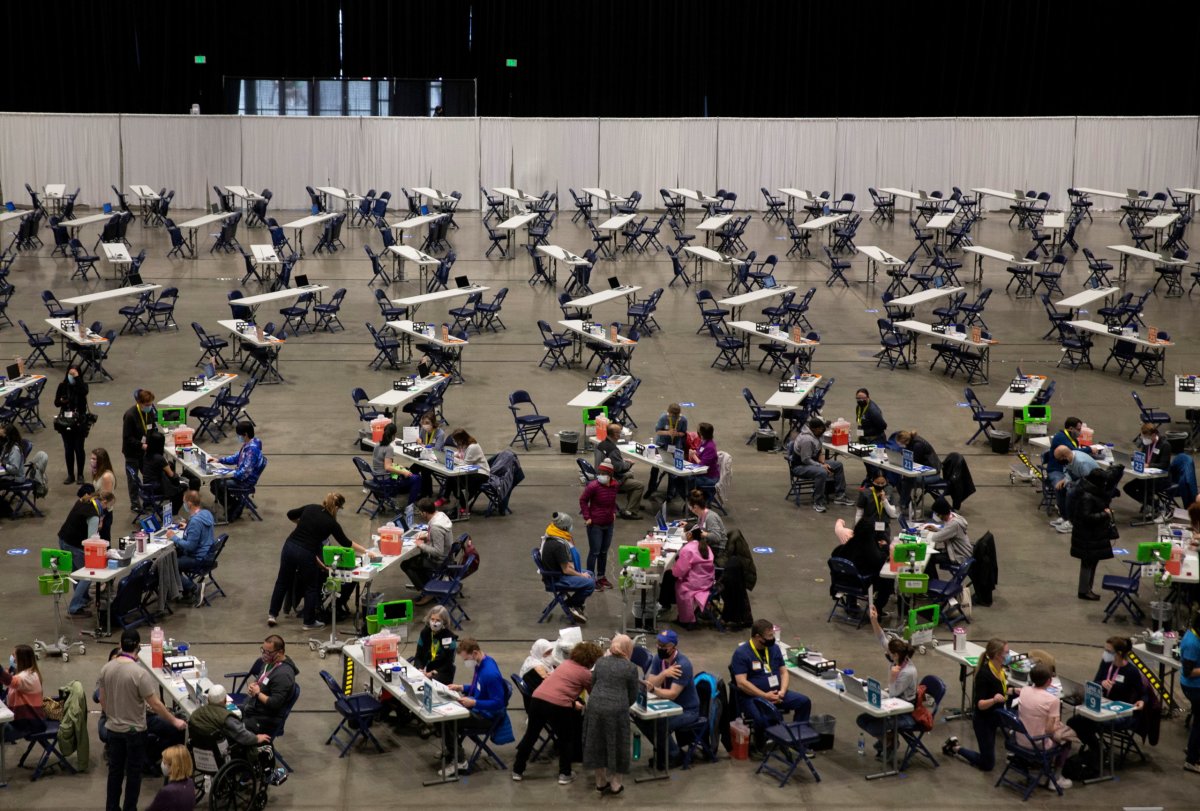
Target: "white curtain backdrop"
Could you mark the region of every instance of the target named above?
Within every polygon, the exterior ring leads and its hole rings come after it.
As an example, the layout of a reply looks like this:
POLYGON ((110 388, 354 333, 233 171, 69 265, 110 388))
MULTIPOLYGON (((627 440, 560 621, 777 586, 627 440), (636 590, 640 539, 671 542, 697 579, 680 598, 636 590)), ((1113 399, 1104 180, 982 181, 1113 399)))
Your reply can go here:
MULTIPOLYGON (((231 183, 241 185, 241 118, 234 116, 188 116, 122 116, 120 125, 123 185, 120 190, 130 196, 129 184, 143 184, 158 190, 164 187, 176 190, 172 209, 201 209, 216 201, 210 186, 231 183)), ((130 204, 134 206, 135 200, 131 195, 130 204)))
POLYGON ((601 120, 599 126, 600 186, 615 193, 626 194, 635 189, 641 190, 646 208, 661 207, 660 188, 681 187, 699 189, 710 194, 717 189, 716 163, 717 119, 612 119, 601 120))
POLYGON ((223 186, 233 182, 258 192, 267 187, 273 192, 271 209, 308 209, 311 205, 305 186, 329 185, 350 188, 356 192, 365 191, 359 168, 360 118, 300 118, 264 116, 242 118, 241 139, 242 164, 239 179, 217 180, 223 186))
MULTIPOLYGON (((1075 184, 1082 186, 1123 192, 1128 188, 1146 189, 1152 192, 1180 186, 1197 188, 1197 118, 1092 118, 1082 117, 1077 120, 1074 169, 1075 184)), ((1116 209, 1122 203, 1118 199, 1094 197, 1094 209, 1116 209)))
POLYGON ((739 193, 738 208, 760 211, 766 209, 761 189, 765 186, 772 195, 780 196, 776 190, 780 187, 809 188, 817 191, 835 188, 837 120, 821 120, 718 119, 717 184, 739 193))
POLYGON ((480 121, 480 165, 481 185, 489 189, 499 186, 513 186, 538 194, 547 189, 558 194, 560 209, 571 210, 574 204, 567 189, 596 185, 598 178, 599 120, 594 118, 578 119, 513 119, 485 118, 480 121))
MULTIPOLYGON (((931 192, 937 189, 949 196, 954 145, 954 122, 949 119, 841 119, 837 121, 836 186, 839 193, 848 191, 856 194, 859 208, 866 209, 870 207, 869 187, 890 187, 931 192)), ((908 200, 897 199, 897 210, 908 209, 908 200)))
MULTIPOLYGON (((970 188, 980 186, 1006 191, 1034 189, 1051 192, 1050 209, 1068 210, 1069 202, 1066 192, 1072 181, 1072 159, 1074 152, 1074 118, 1041 118, 1037 119, 958 119, 954 121, 954 149, 951 176, 964 194, 971 195, 970 188)), ((989 209, 1005 209, 1011 202, 1002 198, 984 197, 984 205, 989 209)))
POLYGON ((394 197, 389 209, 403 208, 406 204, 400 192, 401 187, 430 186, 446 192, 457 190, 463 192, 463 208, 478 208, 479 162, 479 122, 475 119, 438 118, 363 118, 361 139, 357 148, 361 153, 361 167, 366 185, 375 187, 379 193, 389 189, 394 197))
POLYGON ((27 207, 31 201, 23 185, 29 183, 40 196, 46 183, 64 183, 68 194, 80 188, 77 206, 97 206, 114 199, 110 185, 120 183, 120 148, 118 115, 0 114, 0 183, 5 199, 27 207))

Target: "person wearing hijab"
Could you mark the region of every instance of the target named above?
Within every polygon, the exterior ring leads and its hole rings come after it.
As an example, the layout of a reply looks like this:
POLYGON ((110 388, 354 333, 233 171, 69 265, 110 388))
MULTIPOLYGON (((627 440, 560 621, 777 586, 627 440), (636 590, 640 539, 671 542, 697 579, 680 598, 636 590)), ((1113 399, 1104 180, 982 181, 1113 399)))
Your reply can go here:
POLYGON ((552 643, 545 639, 537 639, 531 647, 530 653, 523 662, 519 674, 526 684, 531 693, 536 690, 555 668, 556 664, 553 657, 554 647, 552 643))

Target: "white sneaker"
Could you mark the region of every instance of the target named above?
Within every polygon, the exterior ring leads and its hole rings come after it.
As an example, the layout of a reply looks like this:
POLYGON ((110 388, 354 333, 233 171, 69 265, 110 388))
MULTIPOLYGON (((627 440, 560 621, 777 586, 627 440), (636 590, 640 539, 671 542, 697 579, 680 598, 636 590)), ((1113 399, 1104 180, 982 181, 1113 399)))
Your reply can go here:
POLYGON ((1065 519, 1061 516, 1054 519, 1049 522, 1050 526, 1056 528, 1063 523, 1065 519))
POLYGON ((511 775, 512 780, 515 782, 521 782, 523 779, 523 775, 515 772, 514 771, 511 775))
POLYGON ((315 620, 312 624, 302 624, 302 630, 316 630, 325 627, 325 623, 319 620, 315 620))
POLYGON ((824 513, 827 509, 824 504, 813 504, 813 510, 819 513, 824 513))
POLYGON ((1065 790, 1071 788, 1073 785, 1073 781, 1064 777, 1060 776, 1056 778, 1057 785, 1061 788, 1065 790))
POLYGON ((577 777, 573 774, 559 774, 558 779, 558 785, 568 785, 572 783, 577 777))
POLYGON ((438 770, 438 776, 445 778, 456 777, 459 771, 463 771, 465 772, 468 766, 468 761, 465 760, 457 764, 449 764, 444 768, 438 770))
POLYGON ((1072 532, 1073 526, 1071 522, 1065 520, 1059 524, 1055 527, 1056 531, 1063 534, 1068 534, 1072 532))
POLYGON ((274 615, 269 615, 267 621, 268 627, 275 627, 277 624, 277 619, 274 615))

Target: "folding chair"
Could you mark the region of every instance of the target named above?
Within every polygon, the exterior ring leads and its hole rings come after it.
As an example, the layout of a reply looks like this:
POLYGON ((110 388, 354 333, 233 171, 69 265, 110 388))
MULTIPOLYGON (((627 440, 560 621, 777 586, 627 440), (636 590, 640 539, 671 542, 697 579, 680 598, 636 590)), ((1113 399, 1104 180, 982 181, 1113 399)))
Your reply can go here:
MULTIPOLYGON (((507 711, 503 710, 498 713, 488 728, 480 731, 470 730, 461 733, 465 739, 474 744, 474 749, 467 758, 466 774, 474 772, 481 756, 486 756, 486 759, 492 761, 500 771, 506 771, 508 767, 489 745, 489 741, 497 732, 503 724, 508 722, 507 711)), ((505 695, 503 707, 507 707, 508 702, 511 698, 512 686, 507 682, 503 682, 505 695)))
POLYGON ((820 736, 807 721, 784 722, 778 712, 774 711, 778 720, 764 730, 766 745, 764 757, 755 773, 766 773, 779 780, 779 787, 784 787, 789 781, 800 764, 805 763, 817 783, 821 781, 820 776, 808 754, 813 744, 819 742, 820 736))
POLYGON ((536 436, 541 435, 545 438, 549 448, 551 443, 545 426, 550 422, 550 416, 541 415, 528 392, 524 390, 515 390, 508 397, 508 407, 513 415, 516 432, 508 447, 511 447, 516 441, 521 440, 525 450, 529 450, 529 440, 536 440, 536 436), (533 408, 533 414, 520 414, 520 407, 526 404, 533 408))
POLYGON ((341 718, 338 725, 326 740, 325 744, 335 743, 340 749, 339 758, 344 757, 356 742, 370 741, 379 753, 383 754, 383 748, 370 729, 383 705, 368 691, 347 695, 327 671, 321 670, 319 675, 334 697, 334 708, 341 718), (343 731, 351 735, 344 743, 338 736, 343 731))
POLYGON ((551 287, 555 286, 555 283, 549 274, 542 256, 532 244, 523 245, 531 257, 533 273, 526 282, 531 286, 541 283, 551 287))
POLYGON ((928 582, 927 596, 932 602, 940 607, 941 620, 948 630, 953 632, 955 623, 961 621, 969 624, 971 621, 962 610, 961 597, 965 582, 975 558, 968 558, 955 568, 950 580, 946 581, 931 578, 928 582))
POLYGON ((752 412, 752 418, 756 423, 756 431, 751 434, 746 443, 748 445, 752 444, 756 438, 758 430, 774 430, 773 423, 781 419, 782 413, 778 410, 764 408, 760 405, 751 391, 747 388, 742 388, 742 395, 752 412))
POLYGON ((811 231, 807 229, 800 229, 791 217, 786 217, 783 222, 787 228, 789 237, 792 241, 792 245, 784 256, 790 256, 796 253, 806 257, 811 256, 808 244, 811 235, 811 231))
POLYGON ((1030 736, 1017 715, 1011 711, 1001 707, 993 711, 1004 736, 1005 749, 1007 753, 1005 768, 996 782, 997 787, 1003 784, 1016 789, 1026 801, 1044 781, 1053 787, 1060 797, 1063 792, 1055 772, 1055 763, 1061 748, 1059 744, 1053 742, 1050 735, 1030 736), (1019 783, 1008 775, 1014 771, 1023 780, 1019 783))
POLYGON ((542 580, 545 591, 551 595, 551 599, 542 610, 538 622, 542 623, 550 620, 556 607, 561 609, 568 622, 574 626, 576 620, 567 609, 566 601, 574 594, 573 590, 560 585, 561 578, 560 573, 551 572, 543 567, 540 555, 539 549, 535 547, 531 551, 531 556, 538 574, 542 580))
POLYGON ((901 365, 906 369, 910 367, 907 351, 913 339, 911 335, 901 333, 889 319, 877 319, 877 327, 879 331, 881 348, 877 366, 886 363, 892 371, 901 365))
MULTIPOLYGON (((936 769, 939 765, 934 755, 925 745, 923 741, 927 731, 916 726, 906 729, 902 728, 898 730, 900 737, 906 744, 906 750, 899 766, 899 771, 905 772, 914 755, 920 755, 930 761, 936 769)), ((935 720, 941 703, 947 691, 945 682, 940 678, 934 675, 928 675, 922 678, 920 684, 925 687, 925 697, 934 700, 934 705, 931 709, 931 714, 935 720)))
MULTIPOLYGON (((1060 333, 1059 343, 1064 353, 1056 365, 1060 367, 1065 364, 1072 370, 1076 370, 1081 366, 1086 364, 1089 369, 1094 368, 1090 359, 1090 350, 1094 343, 1089 339, 1085 333, 1078 332, 1068 321, 1059 325, 1060 333)), ((1128 342, 1117 341, 1118 344, 1128 342)))
POLYGON ((37 780, 49 770, 55 767, 62 767, 64 771, 70 774, 76 774, 77 770, 67 759, 58 747, 58 737, 60 726, 60 721, 46 720, 44 730, 26 735, 22 740, 28 741, 28 745, 18 762, 18 768, 24 767, 27 759, 37 745, 41 747, 41 753, 35 765, 30 778, 32 782, 37 780))
MULTIPOLYGON (((446 563, 439 575, 426 581, 421 591, 421 598, 432 597, 436 604, 445 608, 455 629, 461 629, 463 620, 469 621, 470 617, 461 605, 463 579, 468 575, 477 557, 472 554, 459 553, 459 555, 448 555, 446 563)), ((461 541, 466 538, 465 534, 459 540, 461 541)))
POLYGON ((979 426, 977 430, 965 444, 971 445, 980 434, 991 436, 987 432, 996 428, 995 424, 1004 419, 1004 414, 999 411, 987 411, 971 388, 965 388, 964 396, 970 408, 973 420, 979 426))
POLYGON ((1136 601, 1139 591, 1143 564, 1135 560, 1123 560, 1129 567, 1126 575, 1104 575, 1101 586, 1102 590, 1112 592, 1113 596, 1105 608, 1102 622, 1106 623, 1120 608, 1125 608, 1133 622, 1140 625, 1145 618, 1145 614, 1136 601))
POLYGON ((395 514, 402 511, 395 501, 399 494, 390 477, 377 475, 372 471, 370 463, 361 457, 355 456, 352 460, 361 478, 361 487, 365 495, 363 500, 356 510, 356 514, 367 512, 368 518, 373 519, 381 510, 387 514, 395 514))
POLYGON ((859 572, 853 562, 840 557, 832 557, 827 560, 830 573, 830 593, 834 602, 827 619, 827 624, 836 617, 841 621, 855 624, 856 629, 861 627, 868 613, 868 607, 859 603, 867 600, 872 577, 859 572))
POLYGON ((710 364, 710 368, 714 367, 720 362, 722 370, 727 370, 736 366, 739 369, 744 369, 743 352, 747 344, 744 340, 734 337, 722 326, 706 322, 705 326, 707 327, 714 341, 719 353, 716 359, 710 364))

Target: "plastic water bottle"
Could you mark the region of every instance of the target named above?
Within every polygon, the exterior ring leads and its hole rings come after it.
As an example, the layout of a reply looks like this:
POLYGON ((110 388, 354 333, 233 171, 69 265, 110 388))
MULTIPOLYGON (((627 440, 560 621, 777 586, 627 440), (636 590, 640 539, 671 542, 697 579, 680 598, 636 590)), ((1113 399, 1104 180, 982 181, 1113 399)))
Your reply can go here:
POLYGON ((199 675, 201 680, 208 679, 208 672, 207 665, 205 661, 201 661, 199 671, 199 675))
POLYGON ((641 752, 642 738, 640 730, 635 730, 632 742, 632 757, 634 761, 639 761, 641 756, 641 752))
POLYGON ((865 757, 865 739, 864 735, 861 731, 858 738, 857 753, 859 757, 865 757))

